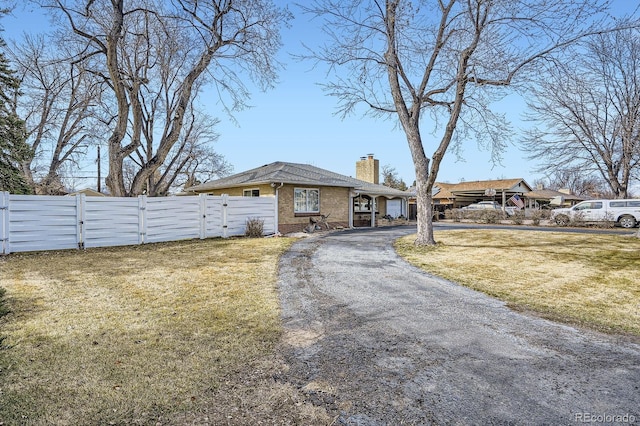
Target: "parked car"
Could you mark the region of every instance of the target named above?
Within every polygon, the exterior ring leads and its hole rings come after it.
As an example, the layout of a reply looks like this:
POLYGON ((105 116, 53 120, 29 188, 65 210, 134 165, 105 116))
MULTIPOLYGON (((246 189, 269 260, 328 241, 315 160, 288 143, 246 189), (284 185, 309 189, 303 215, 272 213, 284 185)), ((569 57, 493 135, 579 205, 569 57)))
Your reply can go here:
MULTIPOLYGON (((487 210, 485 209, 503 211, 502 206, 498 203, 494 201, 483 201, 471 204, 462 208, 462 210, 487 210)), ((513 215, 517 209, 514 207, 509 206, 504 208, 507 215, 513 215)))
POLYGON ((552 210, 552 219, 559 225, 563 226, 578 218, 582 221, 587 222, 596 222, 611 221, 624 228, 634 228, 640 221, 640 199, 605 199, 601 200, 589 200, 581 202, 570 208, 563 208, 552 210))

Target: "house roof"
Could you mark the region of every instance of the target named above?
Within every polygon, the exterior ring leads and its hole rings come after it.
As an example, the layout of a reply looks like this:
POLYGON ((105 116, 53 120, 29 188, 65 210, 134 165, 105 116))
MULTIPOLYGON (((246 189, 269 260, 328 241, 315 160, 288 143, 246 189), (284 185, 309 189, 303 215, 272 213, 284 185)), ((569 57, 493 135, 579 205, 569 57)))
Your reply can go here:
POLYGON ((556 197, 562 197, 568 201, 581 201, 585 198, 569 193, 563 192, 547 189, 537 190, 531 191, 523 195, 527 198, 538 200, 542 200, 546 199, 550 200, 556 197))
POLYGON ((282 162, 275 162, 266 165, 220 179, 208 182, 188 188, 186 192, 205 192, 216 189, 240 187, 251 185, 278 183, 298 185, 319 186, 326 186, 352 188, 362 194, 391 197, 407 197, 409 193, 381 185, 371 183, 306 164, 282 162))
POLYGON ((444 199, 450 199, 456 197, 452 194, 451 189, 453 186, 454 188, 456 184, 436 182, 434 185, 433 198, 444 199), (437 187, 437 193, 435 190, 437 187))
POLYGON ((481 191, 488 189, 494 189, 497 191, 507 191, 512 189, 522 183, 523 181, 530 191, 531 189, 522 178, 515 178, 513 179, 487 180, 483 181, 467 181, 456 184, 450 188, 451 192, 481 191))
POLYGON ((85 188, 66 195, 71 196, 72 196, 80 194, 84 194, 87 196, 94 196, 103 197, 107 196, 103 193, 97 191, 90 188, 85 188))
POLYGON ((466 196, 482 196, 486 190, 492 189, 498 192, 513 192, 518 193, 523 192, 528 193, 531 189, 529 185, 521 178, 515 178, 513 179, 487 180, 481 181, 467 181, 453 184, 451 183, 444 183, 438 182, 433 185, 440 189, 434 196, 435 199, 445 199, 449 200, 457 197, 466 196), (526 188, 526 192, 521 190, 526 188))

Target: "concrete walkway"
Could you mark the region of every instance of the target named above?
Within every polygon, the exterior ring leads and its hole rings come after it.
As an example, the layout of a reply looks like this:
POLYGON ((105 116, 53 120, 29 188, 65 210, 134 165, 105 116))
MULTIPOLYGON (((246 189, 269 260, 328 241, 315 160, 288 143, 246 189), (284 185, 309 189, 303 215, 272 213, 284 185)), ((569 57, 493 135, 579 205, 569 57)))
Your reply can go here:
POLYGON ((392 247, 393 239, 415 231, 411 226, 330 233, 299 240, 281 260, 279 284, 285 330, 284 357, 290 367, 284 379, 306 392, 309 401, 326 409, 338 424, 368 425, 407 424, 566 424, 623 421, 640 423, 640 346, 605 335, 561 325, 511 311, 502 302, 447 281, 433 277, 409 265, 396 255, 392 247))

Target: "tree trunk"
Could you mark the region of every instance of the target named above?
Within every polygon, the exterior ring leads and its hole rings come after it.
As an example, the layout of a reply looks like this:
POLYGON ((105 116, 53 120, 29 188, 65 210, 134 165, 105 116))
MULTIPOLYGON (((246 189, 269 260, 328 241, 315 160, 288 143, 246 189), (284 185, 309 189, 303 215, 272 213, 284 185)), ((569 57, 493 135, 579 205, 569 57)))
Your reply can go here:
POLYGON ((433 232, 432 215, 432 189, 433 185, 430 181, 429 170, 429 161, 424 152, 420 135, 417 129, 412 132, 407 132, 407 137, 415 168, 416 179, 417 211, 417 235, 414 243, 417 245, 436 245, 433 232))

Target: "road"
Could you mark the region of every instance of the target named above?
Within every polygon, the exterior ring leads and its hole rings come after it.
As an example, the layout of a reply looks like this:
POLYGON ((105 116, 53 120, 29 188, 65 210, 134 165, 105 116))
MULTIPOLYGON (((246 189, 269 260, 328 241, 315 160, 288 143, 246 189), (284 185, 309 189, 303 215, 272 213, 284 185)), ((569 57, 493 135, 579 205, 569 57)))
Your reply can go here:
POLYGON ((409 227, 394 227, 330 233, 299 240, 281 260, 279 283, 285 332, 283 350, 289 371, 279 379, 294 385, 305 393, 308 402, 325 409, 337 424, 360 425, 437 424, 496 424, 559 425, 601 420, 640 421, 640 345, 610 336, 574 328, 511 311, 502 302, 448 281, 431 276, 405 262, 393 250, 391 241, 416 229, 409 227))

